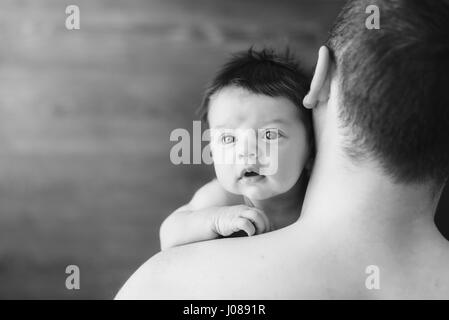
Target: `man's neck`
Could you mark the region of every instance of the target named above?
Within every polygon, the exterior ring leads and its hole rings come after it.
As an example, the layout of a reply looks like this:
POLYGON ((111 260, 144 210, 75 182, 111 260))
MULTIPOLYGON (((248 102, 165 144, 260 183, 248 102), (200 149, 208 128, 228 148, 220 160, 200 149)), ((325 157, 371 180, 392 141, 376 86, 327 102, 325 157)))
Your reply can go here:
POLYGON ((391 240, 393 244, 412 243, 422 238, 440 237, 433 220, 435 211, 438 203, 439 195, 432 195, 432 191, 428 185, 414 185, 396 184, 377 167, 372 163, 366 163, 361 166, 356 166, 338 152, 325 154, 318 154, 312 176, 310 180, 300 219, 295 225, 299 226, 303 229, 317 230, 333 236, 339 236, 359 242, 365 240, 370 243, 377 241, 387 242, 391 240))

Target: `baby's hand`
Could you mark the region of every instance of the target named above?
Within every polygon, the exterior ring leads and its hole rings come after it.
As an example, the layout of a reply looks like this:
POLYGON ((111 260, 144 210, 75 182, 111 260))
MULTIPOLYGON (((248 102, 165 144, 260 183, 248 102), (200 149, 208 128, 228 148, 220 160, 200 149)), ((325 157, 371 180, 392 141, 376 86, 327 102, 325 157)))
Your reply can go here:
POLYGON ((235 206, 221 207, 219 211, 214 216, 213 231, 222 236, 228 236, 241 230, 245 231, 250 236, 267 232, 271 229, 269 220, 263 211, 257 208, 251 207, 244 205, 237 205, 235 206))

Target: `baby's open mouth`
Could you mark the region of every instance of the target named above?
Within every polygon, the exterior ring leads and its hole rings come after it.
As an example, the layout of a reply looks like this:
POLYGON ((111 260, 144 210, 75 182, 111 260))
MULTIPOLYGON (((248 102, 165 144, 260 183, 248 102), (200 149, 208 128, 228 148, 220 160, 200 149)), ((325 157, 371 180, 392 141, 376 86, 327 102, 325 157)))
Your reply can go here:
POLYGON ((250 182, 255 182, 260 180, 266 177, 260 174, 256 171, 258 169, 248 168, 246 169, 244 169, 241 174, 240 177, 241 180, 250 182))
POLYGON ((246 172, 244 173, 244 177, 249 177, 258 176, 260 175, 256 172, 252 171, 248 172, 246 172))

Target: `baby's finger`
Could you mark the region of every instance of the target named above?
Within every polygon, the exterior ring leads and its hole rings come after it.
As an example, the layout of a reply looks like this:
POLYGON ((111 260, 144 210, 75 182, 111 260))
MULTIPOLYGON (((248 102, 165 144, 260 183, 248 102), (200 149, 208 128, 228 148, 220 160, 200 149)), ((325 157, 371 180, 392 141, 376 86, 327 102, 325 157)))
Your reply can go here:
POLYGON ((265 231, 266 232, 272 231, 271 230, 272 228, 271 227, 272 225, 269 219, 265 213, 265 212, 259 209, 259 212, 263 219, 264 219, 266 228, 265 231))
POLYGON ((255 210, 261 215, 265 222, 266 227, 267 225, 267 230, 265 230, 266 232, 270 231, 270 228, 269 228, 271 225, 270 221, 264 211, 258 208, 254 207, 252 208, 251 209, 251 210, 255 210))
POLYGON ((264 232, 268 232, 272 230, 271 226, 272 226, 270 219, 268 217, 263 210, 259 209, 257 209, 257 210, 259 214, 263 219, 265 223, 265 228, 264 232))
POLYGON ((255 234, 256 230, 253 224, 247 219, 239 217, 234 220, 233 227, 233 232, 236 232, 242 230, 248 234, 248 236, 251 236, 255 234))
POLYGON ((248 219, 253 223, 256 228, 256 234, 260 234, 266 232, 269 226, 268 224, 268 220, 265 220, 263 216, 264 216, 264 214, 258 211, 254 210, 247 210, 242 213, 242 216, 248 219))

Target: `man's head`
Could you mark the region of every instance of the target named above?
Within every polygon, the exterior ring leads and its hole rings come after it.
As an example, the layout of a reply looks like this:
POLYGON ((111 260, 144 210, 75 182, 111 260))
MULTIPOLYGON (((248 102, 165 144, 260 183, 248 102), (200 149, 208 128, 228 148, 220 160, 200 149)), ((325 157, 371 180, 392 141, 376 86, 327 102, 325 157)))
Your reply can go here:
POLYGON ((217 178, 225 189, 233 193, 242 194, 251 199, 258 200, 266 199, 288 191, 296 184, 311 153, 312 128, 310 111, 303 109, 301 105, 308 88, 309 81, 289 54, 279 55, 267 50, 259 51, 250 50, 235 55, 216 76, 203 101, 202 110, 211 130, 211 147, 217 178))
POLYGON ((330 33, 326 48, 322 48, 310 92, 303 102, 306 107, 312 107, 320 101, 327 99, 332 90, 330 83, 336 82, 338 122, 344 141, 345 154, 356 163, 368 158, 375 159, 386 173, 399 183, 414 183, 430 181, 440 184, 449 176, 449 0, 359 0, 347 2, 330 33), (380 29, 366 29, 365 22, 369 16, 365 9, 370 5, 377 5, 380 13, 380 29))

